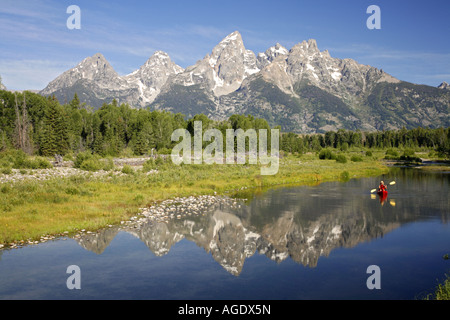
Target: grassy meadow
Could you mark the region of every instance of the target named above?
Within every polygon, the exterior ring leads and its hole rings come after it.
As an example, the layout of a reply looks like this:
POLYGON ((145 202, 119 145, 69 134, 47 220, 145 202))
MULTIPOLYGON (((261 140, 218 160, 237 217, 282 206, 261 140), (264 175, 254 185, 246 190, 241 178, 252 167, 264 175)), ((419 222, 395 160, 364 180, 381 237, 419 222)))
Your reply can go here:
MULTIPOLYGON (((86 159, 87 165, 80 164, 82 174, 38 180, 34 178, 33 170, 27 170, 28 179, 11 182, 0 183, 0 244, 4 244, 37 239, 43 235, 71 234, 83 229, 92 231, 113 224, 117 224, 137 213, 141 208, 162 200, 178 197, 219 194, 231 196, 244 188, 267 188, 284 185, 313 185, 326 181, 339 180, 344 181, 357 177, 381 175, 389 170, 379 159, 385 154, 381 152, 368 156, 360 151, 340 153, 347 160, 329 159, 320 159, 316 153, 300 155, 289 155, 281 157, 278 174, 271 176, 260 175, 260 165, 233 165, 175 165, 169 160, 147 160, 143 166, 135 167, 127 165, 119 167, 109 164, 105 167, 94 163, 99 163, 104 159, 86 159), (104 173, 100 177, 96 175, 100 169, 104 173)), ((0 176, 12 173, 5 171, 0 176)))

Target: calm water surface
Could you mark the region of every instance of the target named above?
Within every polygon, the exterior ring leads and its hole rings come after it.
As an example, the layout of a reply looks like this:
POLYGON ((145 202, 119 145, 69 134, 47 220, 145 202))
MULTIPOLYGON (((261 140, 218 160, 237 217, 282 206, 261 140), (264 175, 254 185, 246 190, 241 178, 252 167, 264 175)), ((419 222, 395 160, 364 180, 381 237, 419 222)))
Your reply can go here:
POLYGON ((87 234, 78 239, 63 238, 33 246, 9 250, 0 250, 0 299, 262 299, 420 299, 432 291, 450 270, 450 260, 443 259, 444 254, 450 253, 450 216, 449 187, 450 175, 446 173, 426 173, 412 169, 396 169, 387 176, 321 184, 313 187, 282 188, 258 194, 245 195, 247 199, 240 207, 216 206, 204 215, 190 216, 165 223, 148 222, 137 228, 118 226, 93 234, 87 234), (66 285, 67 269, 71 265, 78 265, 81 271, 81 290, 69 290, 66 285), (380 179, 398 182, 389 189, 389 197, 383 201, 377 196, 371 196, 370 191, 378 185, 380 179), (379 265, 381 289, 369 290, 366 284, 368 278, 367 269, 371 265, 379 265))

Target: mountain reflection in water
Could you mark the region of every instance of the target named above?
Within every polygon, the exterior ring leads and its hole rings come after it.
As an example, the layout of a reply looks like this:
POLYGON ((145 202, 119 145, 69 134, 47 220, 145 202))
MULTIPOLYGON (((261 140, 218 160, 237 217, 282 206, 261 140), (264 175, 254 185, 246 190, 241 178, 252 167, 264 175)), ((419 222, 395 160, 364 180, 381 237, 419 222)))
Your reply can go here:
POLYGON ((426 174, 410 169, 397 169, 382 178, 386 181, 397 181, 396 185, 389 188, 389 196, 380 203, 379 199, 371 197, 370 190, 378 185, 380 178, 356 179, 344 183, 340 182, 324 183, 315 187, 296 187, 271 190, 261 194, 250 194, 250 199, 240 206, 231 206, 224 203, 216 203, 199 215, 186 215, 179 219, 171 219, 165 222, 150 221, 113 227, 91 234, 85 234, 76 240, 85 249, 100 254, 104 251, 119 232, 127 232, 138 238, 157 256, 165 256, 175 244, 184 239, 191 241, 202 248, 230 273, 237 276, 241 273, 245 260, 257 253, 263 254, 273 261, 280 262, 288 258, 298 263, 312 268, 317 266, 319 257, 328 256, 333 249, 344 247, 351 247, 378 238, 408 222, 427 219, 439 219, 444 223, 448 223, 449 213, 449 174, 426 174))

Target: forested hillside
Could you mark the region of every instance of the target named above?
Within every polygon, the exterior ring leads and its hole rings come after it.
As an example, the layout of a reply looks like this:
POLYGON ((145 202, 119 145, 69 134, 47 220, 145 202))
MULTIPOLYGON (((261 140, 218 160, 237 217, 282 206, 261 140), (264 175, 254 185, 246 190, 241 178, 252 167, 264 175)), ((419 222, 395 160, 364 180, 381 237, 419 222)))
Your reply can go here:
MULTIPOLYGON (((0 95, 0 151, 14 148, 19 149, 30 155, 54 156, 56 154, 64 155, 87 151, 104 156, 117 156, 121 154, 134 155, 149 154, 153 151, 167 154, 176 142, 171 141, 172 132, 179 128, 186 128, 192 132, 192 121, 202 121, 204 130, 208 128, 217 128, 225 134, 225 129, 271 129, 267 121, 250 115, 234 115, 223 121, 215 121, 202 114, 197 114, 189 118, 179 113, 132 108, 126 104, 119 104, 114 100, 109 104, 104 104, 100 109, 95 110, 81 103, 76 94, 69 103, 61 105, 54 97, 46 97, 30 92, 17 93, 1 90, 0 95)), ((431 129, 419 127, 415 129, 407 129, 370 132, 343 130, 329 131, 324 134, 313 134, 303 135, 290 132, 282 132, 280 146, 283 151, 301 153, 329 147, 336 148, 362 147, 366 148, 415 147, 424 147, 434 150, 442 155, 450 155, 450 128, 431 129)))

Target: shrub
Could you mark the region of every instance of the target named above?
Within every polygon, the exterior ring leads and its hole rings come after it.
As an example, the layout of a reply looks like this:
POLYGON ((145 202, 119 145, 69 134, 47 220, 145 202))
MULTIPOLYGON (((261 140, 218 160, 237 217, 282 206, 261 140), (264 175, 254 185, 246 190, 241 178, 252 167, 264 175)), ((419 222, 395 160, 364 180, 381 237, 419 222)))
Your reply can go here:
POLYGON ((34 162, 34 167, 35 165, 37 169, 45 169, 52 168, 52 164, 46 159, 41 157, 37 157, 33 162, 34 162))
POLYGON ((17 168, 22 168, 27 166, 27 164, 26 162, 30 159, 27 159, 27 155, 21 150, 12 150, 9 152, 10 154, 9 160, 13 163, 13 167, 19 169, 17 168))
POLYGON ((49 161, 44 158, 40 158, 32 159, 24 159, 14 163, 14 168, 19 169, 44 169, 51 168, 52 166, 49 161))
POLYGON ((114 167, 114 162, 112 158, 110 157, 109 157, 104 160, 103 168, 101 168, 105 171, 109 171, 113 170, 115 166, 114 167))
POLYGON ((134 171, 131 166, 127 165, 124 165, 121 171, 122 173, 127 174, 134 174, 134 171))
POLYGON ((154 159, 152 158, 148 160, 144 163, 143 167, 143 171, 145 172, 149 172, 151 170, 156 169, 156 164, 154 159))
POLYGON ((63 161, 74 161, 73 153, 71 152, 63 156, 63 161))
POLYGON ((158 150, 157 153, 163 155, 169 155, 171 154, 171 150, 167 148, 162 148, 158 150))
POLYGON ((11 174, 12 172, 12 171, 11 167, 4 167, 6 168, 2 168, 0 171, 2 174, 11 174))
POLYGON ((11 186, 7 184, 3 184, 0 188, 0 192, 4 194, 10 193, 12 190, 11 186))
POLYGON ((403 152, 402 156, 407 157, 414 157, 415 155, 415 154, 414 150, 410 149, 405 149, 403 152))
POLYGON ((344 171, 340 174, 340 178, 342 182, 343 181, 346 182, 350 180, 350 176, 348 171, 344 171))
POLYGON ((160 165, 164 164, 164 159, 161 157, 157 157, 155 161, 155 165, 159 166, 160 165))
POLYGON ((330 160, 335 160, 336 158, 336 156, 331 150, 327 149, 322 149, 319 154, 319 159, 323 160, 332 159, 330 160))
POLYGON ((0 167, 11 167, 17 169, 44 169, 52 167, 51 163, 46 159, 41 157, 32 158, 28 156, 21 150, 8 150, 0 154, 0 167))
POLYGON ((398 153, 397 151, 391 148, 390 147, 387 151, 386 149, 385 158, 385 159, 389 160, 393 160, 398 159, 399 154, 398 153))
POLYGON ((135 155, 133 150, 131 149, 133 148, 127 147, 123 149, 122 149, 119 154, 119 157, 124 158, 131 158, 135 155))
POLYGON ((8 150, 0 152, 0 166, 2 167, 6 167, 11 166, 14 161, 14 158, 12 154, 13 150, 8 150))
POLYGON ((52 164, 45 158, 41 157, 32 157, 28 156, 21 150, 9 150, 4 152, 0 153, 0 167, 6 167, 4 168, 10 167, 16 169, 44 169, 51 168, 52 164))
POLYGON ((345 142, 340 146, 340 150, 343 151, 347 151, 349 147, 348 143, 346 142, 345 142))
POLYGON ((341 163, 347 163, 347 159, 344 155, 340 154, 338 156, 337 154, 336 161, 336 162, 341 163))
POLYGON ((366 151, 365 155, 368 157, 372 157, 373 156, 372 151, 368 150, 370 151, 366 151))
POLYGON ((93 159, 94 156, 93 156, 91 152, 86 151, 84 152, 79 152, 76 156, 75 160, 74 161, 74 167, 76 168, 80 168, 83 162, 87 160, 93 159))
POLYGON ((74 163, 74 167, 77 168, 87 171, 98 171, 103 169, 109 164, 106 164, 102 163, 97 155, 93 155, 91 152, 85 151, 87 152, 82 152, 78 153, 75 159, 74 163))
POLYGON ((353 155, 351 158, 351 161, 354 162, 361 162, 363 161, 362 157, 357 155, 353 155))
POLYGON ((11 166, 11 164, 7 159, 1 158, 0 159, 0 168, 9 167, 11 166))
POLYGON ((102 163, 96 159, 92 158, 90 159, 84 160, 79 167, 81 169, 87 171, 98 171, 102 169, 103 167, 102 163))
POLYGON ((399 160, 407 161, 418 162, 422 162, 422 160, 418 157, 415 156, 415 154, 414 150, 410 149, 405 149, 403 153, 399 158, 399 160))

